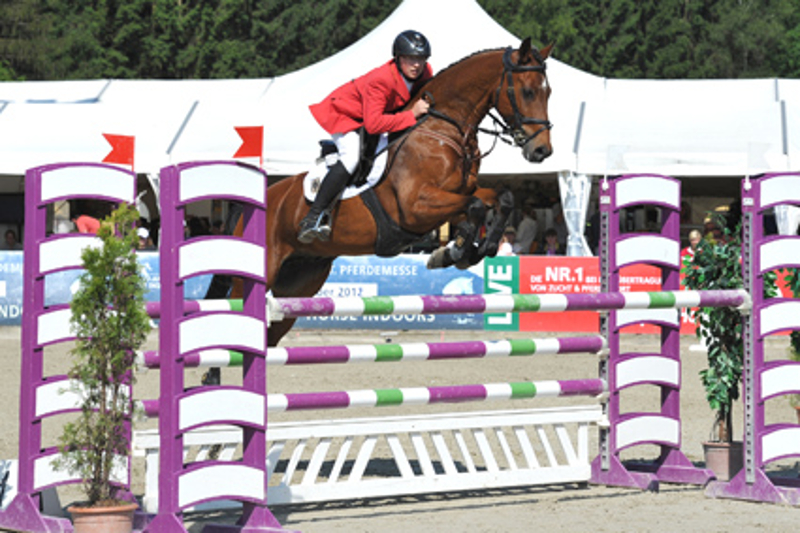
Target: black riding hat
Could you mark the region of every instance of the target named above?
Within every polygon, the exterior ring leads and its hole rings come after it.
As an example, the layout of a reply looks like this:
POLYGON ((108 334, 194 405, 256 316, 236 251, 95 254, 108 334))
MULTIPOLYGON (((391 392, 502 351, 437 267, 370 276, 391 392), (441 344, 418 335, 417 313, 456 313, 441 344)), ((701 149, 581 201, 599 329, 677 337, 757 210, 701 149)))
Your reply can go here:
POLYGON ((399 34, 396 38, 393 45, 393 57, 405 56, 422 57, 426 59, 430 57, 431 53, 431 47, 425 36, 418 32, 413 30, 408 30, 399 34))

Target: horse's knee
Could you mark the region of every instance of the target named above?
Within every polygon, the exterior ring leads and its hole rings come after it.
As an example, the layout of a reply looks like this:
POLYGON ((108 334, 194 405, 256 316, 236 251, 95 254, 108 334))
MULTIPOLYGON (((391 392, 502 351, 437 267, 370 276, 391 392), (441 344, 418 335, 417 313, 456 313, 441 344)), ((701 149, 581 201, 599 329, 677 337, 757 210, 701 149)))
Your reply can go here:
POLYGON ((498 195, 497 199, 499 207, 500 212, 504 215, 508 216, 513 209, 514 205, 514 198, 513 194, 509 189, 505 189, 498 195))
POLYGON ((465 255, 464 253, 472 247, 477 233, 477 228, 472 222, 464 221, 457 225, 453 241, 453 245, 450 249, 450 256, 455 263, 459 262, 465 255))
POLYGON ((487 211, 486 206, 479 198, 473 196, 470 200, 467 206, 466 211, 467 216, 470 221, 471 222, 478 225, 482 224, 485 220, 487 211))

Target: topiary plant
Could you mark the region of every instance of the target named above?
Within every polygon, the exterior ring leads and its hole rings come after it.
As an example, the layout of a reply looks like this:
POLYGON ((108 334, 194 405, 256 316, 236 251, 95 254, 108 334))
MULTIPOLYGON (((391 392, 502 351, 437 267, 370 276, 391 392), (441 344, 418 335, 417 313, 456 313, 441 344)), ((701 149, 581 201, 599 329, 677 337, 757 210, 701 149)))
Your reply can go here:
POLYGON ((81 398, 81 413, 75 421, 65 425, 59 443, 61 454, 55 467, 81 476, 88 506, 116 504, 118 485, 113 482, 113 473, 119 457, 129 457, 130 447, 128 431, 132 407, 129 391, 132 384, 136 352, 142 347, 151 328, 144 301, 146 281, 141 274, 135 253, 138 238, 135 226, 139 213, 124 203, 103 221, 98 233, 102 246, 85 248, 81 255, 85 271, 80 277, 80 287, 71 302, 71 325, 77 340, 72 353, 73 363, 68 375, 75 384, 73 389, 81 398))

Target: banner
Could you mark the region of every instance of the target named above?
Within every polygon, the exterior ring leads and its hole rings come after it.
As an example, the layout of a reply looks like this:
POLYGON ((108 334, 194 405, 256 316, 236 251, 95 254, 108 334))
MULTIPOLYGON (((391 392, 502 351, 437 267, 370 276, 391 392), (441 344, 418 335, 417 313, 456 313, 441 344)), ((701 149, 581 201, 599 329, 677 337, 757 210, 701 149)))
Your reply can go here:
MULTIPOLYGON (((484 294, 492 294, 496 293, 509 294, 519 293, 520 279, 520 264, 519 257, 510 257, 484 258, 484 294)), ((484 318, 484 329, 495 331, 520 331, 520 313, 485 313, 484 318)))
MULTIPOLYGON (((426 266, 428 255, 405 254, 391 258, 379 258, 374 256, 340 257, 335 260, 329 277, 317 296, 332 297, 358 297, 414 295, 455 295, 482 294, 483 280, 479 274, 470 270, 463 271, 455 268, 429 270, 426 266)), ((298 319, 295 327, 308 328, 364 329, 483 329, 483 314, 459 314, 455 315, 394 315, 358 317, 350 316, 311 317, 298 319)))
MULTIPOLYGON (((595 257, 572 257, 524 256, 520 259, 520 294, 559 294, 572 293, 591 294, 600 292, 600 281, 599 260, 595 257)), ((520 330, 525 331, 579 332, 599 332, 599 311, 571 311, 556 313, 522 313, 520 319, 520 330)), ((649 292, 661 290, 661 272, 659 268, 647 265, 633 265, 622 269, 620 277, 620 292, 644 291, 649 292)), ((643 324, 626 328, 626 332, 654 333, 660 330, 655 326, 643 324)))

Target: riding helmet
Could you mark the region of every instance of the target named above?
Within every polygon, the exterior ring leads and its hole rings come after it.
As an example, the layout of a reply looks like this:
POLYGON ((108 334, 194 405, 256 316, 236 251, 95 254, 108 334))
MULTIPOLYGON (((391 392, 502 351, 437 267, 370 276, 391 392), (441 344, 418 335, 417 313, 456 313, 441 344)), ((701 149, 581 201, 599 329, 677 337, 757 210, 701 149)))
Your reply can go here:
POLYGON ((405 56, 422 57, 426 59, 430 57, 431 53, 431 47, 426 37, 419 32, 412 30, 408 30, 399 34, 396 38, 393 45, 393 56, 396 58, 400 56, 405 56))

